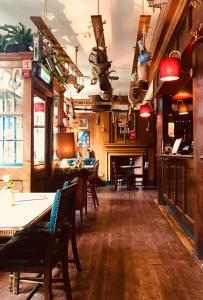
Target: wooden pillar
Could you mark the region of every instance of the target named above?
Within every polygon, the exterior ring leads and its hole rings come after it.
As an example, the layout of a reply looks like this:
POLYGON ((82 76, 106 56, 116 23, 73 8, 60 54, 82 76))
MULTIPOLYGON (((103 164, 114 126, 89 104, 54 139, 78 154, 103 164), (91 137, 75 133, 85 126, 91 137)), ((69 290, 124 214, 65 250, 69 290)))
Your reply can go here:
POLYGON ((194 79, 193 77, 193 108, 194 130, 194 155, 196 186, 196 194, 195 217, 195 245, 196 255, 199 257, 203 257, 203 55, 202 57, 203 49, 203 44, 198 42, 195 46, 193 53, 194 79))
MULTIPOLYGON (((162 153, 163 135, 163 112, 163 98, 159 98, 158 100, 157 98, 158 112, 156 121, 157 135, 157 146, 156 144, 157 154, 160 155, 162 153)), ((162 165, 160 157, 158 156, 157 159, 157 182, 158 196, 158 200, 159 204, 163 204, 162 193, 162 165)))

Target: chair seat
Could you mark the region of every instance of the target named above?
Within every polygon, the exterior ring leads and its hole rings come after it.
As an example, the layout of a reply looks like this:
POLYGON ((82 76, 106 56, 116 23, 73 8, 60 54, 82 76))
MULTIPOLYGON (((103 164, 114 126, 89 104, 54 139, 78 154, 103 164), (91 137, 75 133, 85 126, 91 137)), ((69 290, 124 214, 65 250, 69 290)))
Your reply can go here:
MULTIPOLYGON (((47 257, 48 243, 50 243, 50 239, 47 234, 47 238, 43 237, 30 236, 26 235, 27 236, 18 236, 13 238, 8 242, 0 248, 0 269, 5 271, 7 270, 10 272, 18 270, 20 273, 21 269, 23 273, 25 270, 27 266, 30 272, 35 272, 33 271, 39 272, 41 267, 44 268, 44 266, 47 262, 47 257)), ((59 251, 61 251, 59 241, 55 242, 55 246, 52 252, 52 264, 56 264, 57 260, 59 260, 60 254, 59 256, 59 251)))

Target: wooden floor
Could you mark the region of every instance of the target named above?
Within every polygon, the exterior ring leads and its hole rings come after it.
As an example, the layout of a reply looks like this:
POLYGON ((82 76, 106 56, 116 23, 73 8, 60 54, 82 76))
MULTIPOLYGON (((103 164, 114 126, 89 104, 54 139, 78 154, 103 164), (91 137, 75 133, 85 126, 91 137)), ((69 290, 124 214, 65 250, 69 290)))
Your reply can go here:
MULTIPOLYGON (((74 266, 70 266, 70 275, 74 300, 152 300, 156 299, 165 300, 203 300, 203 274, 199 266, 183 245, 165 218, 155 202, 156 195, 156 191, 127 191, 123 189, 117 192, 112 188, 100 188, 99 193, 100 206, 96 213, 93 207, 89 207, 89 211, 88 216, 85 220, 83 226, 79 226, 78 231, 78 246, 83 270, 80 274, 76 272, 74 266)), ((8 287, 7 274, 0 274, 0 300, 26 299, 27 288, 25 285, 21 286, 21 293, 17 296, 13 295, 8 292, 8 287)), ((54 299, 65 299, 62 291, 58 290, 54 290, 54 299)), ((40 290, 33 298, 38 300, 44 299, 40 290)))

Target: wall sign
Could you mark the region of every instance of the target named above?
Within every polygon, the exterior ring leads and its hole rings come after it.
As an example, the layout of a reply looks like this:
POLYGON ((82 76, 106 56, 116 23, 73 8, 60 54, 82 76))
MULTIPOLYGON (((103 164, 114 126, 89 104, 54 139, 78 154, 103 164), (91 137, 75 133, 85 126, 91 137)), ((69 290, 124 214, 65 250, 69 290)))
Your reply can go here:
POLYGON ((38 76, 45 82, 49 84, 51 81, 51 75, 49 71, 42 65, 40 65, 38 71, 38 76))

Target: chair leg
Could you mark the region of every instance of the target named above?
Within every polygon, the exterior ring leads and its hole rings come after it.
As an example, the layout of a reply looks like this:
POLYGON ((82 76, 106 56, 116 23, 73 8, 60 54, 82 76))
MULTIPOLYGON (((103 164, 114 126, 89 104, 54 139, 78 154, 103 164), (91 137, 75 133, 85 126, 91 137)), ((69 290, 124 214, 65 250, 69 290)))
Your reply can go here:
POLYGON ((69 241, 67 241, 64 251, 61 258, 62 271, 63 277, 64 288, 66 297, 67 300, 72 300, 71 286, 70 281, 68 269, 68 263, 67 265, 68 257, 68 245, 69 241))
POLYGON ((71 242, 73 255, 76 266, 78 272, 82 271, 82 270, 79 257, 77 247, 76 237, 75 234, 75 229, 72 233, 71 242))
POLYGON ((94 194, 94 190, 93 186, 90 187, 91 191, 91 195, 95 209, 98 208, 96 206, 96 202, 94 194))
POLYGON ((93 186, 93 192, 96 204, 99 206, 99 203, 96 190, 95 186, 93 186))
POLYGON ((118 184, 116 179, 114 183, 115 189, 117 192, 117 186, 118 184))
POLYGON ((83 224, 83 208, 80 208, 80 214, 81 224, 83 224))
POLYGON ((46 267, 44 274, 44 288, 45 300, 52 300, 52 271, 50 267, 46 267))

